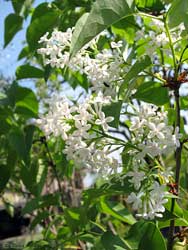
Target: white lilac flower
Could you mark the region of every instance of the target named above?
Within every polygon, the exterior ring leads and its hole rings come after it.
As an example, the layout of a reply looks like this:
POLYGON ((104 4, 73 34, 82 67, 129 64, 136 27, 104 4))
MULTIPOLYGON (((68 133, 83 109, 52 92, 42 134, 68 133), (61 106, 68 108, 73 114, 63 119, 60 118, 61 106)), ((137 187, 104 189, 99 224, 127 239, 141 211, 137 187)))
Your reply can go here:
POLYGON ((98 119, 94 122, 96 123, 94 124, 101 125, 104 131, 107 131, 109 127, 108 124, 109 123, 114 120, 114 118, 109 116, 110 117, 105 117, 105 116, 104 112, 99 111, 97 115, 98 115, 98 119))
POLYGON ((141 198, 143 194, 139 193, 140 194, 134 194, 136 193, 132 192, 131 193, 128 197, 126 201, 127 201, 127 203, 131 204, 132 202, 132 206, 134 210, 137 210, 141 208, 142 206, 142 200, 141 198))
POLYGON ((130 171, 125 175, 132 178, 128 180, 130 181, 129 182, 133 184, 135 189, 137 190, 141 187, 141 183, 146 177, 146 173, 142 171, 139 170, 137 166, 135 167, 134 167, 133 171, 130 171))
POLYGON ((162 123, 156 124, 152 122, 148 122, 148 126, 150 130, 149 135, 148 133, 148 138, 152 138, 156 136, 159 140, 161 140, 165 138, 164 132, 163 132, 165 125, 165 123, 162 123))
POLYGON ((119 48, 123 46, 123 42, 121 41, 116 42, 118 43, 115 42, 111 42, 111 47, 114 48, 119 48))
POLYGON ((137 211, 136 215, 137 217, 141 217, 145 219, 153 219, 156 217, 162 217, 165 210, 164 204, 169 200, 165 198, 167 192, 165 190, 165 185, 161 185, 157 182, 155 180, 148 190, 144 190, 144 189, 138 193, 133 192, 129 195, 127 199, 127 203, 132 203, 133 209, 137 211))

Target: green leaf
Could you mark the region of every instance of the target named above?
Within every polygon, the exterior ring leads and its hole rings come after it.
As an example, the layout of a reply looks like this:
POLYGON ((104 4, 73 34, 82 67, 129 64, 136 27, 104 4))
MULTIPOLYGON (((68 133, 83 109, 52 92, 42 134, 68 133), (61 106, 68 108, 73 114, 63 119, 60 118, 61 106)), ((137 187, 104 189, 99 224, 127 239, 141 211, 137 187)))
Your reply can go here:
POLYGON ((10 147, 17 152, 18 156, 26 163, 28 162, 28 155, 25 142, 25 138, 24 134, 21 129, 17 128, 14 128, 9 134, 8 138, 10 147))
POLYGON ((128 72, 125 76, 124 78, 124 82, 121 86, 119 92, 119 96, 121 100, 124 100, 128 98, 132 89, 135 87, 136 83, 136 82, 132 80, 134 80, 136 79, 139 73, 140 73, 149 66, 151 65, 151 60, 149 56, 144 56, 144 57, 140 59, 133 64, 128 72), (129 84, 130 80, 132 82, 129 84))
POLYGON ((39 4, 35 9, 32 15, 31 20, 31 24, 35 19, 39 18, 44 15, 44 13, 50 12, 51 10, 51 6, 48 4, 50 3, 44 2, 40 4, 39 4))
POLYGON ((18 31, 22 29, 22 25, 23 19, 22 17, 16 14, 11 13, 11 14, 8 15, 5 19, 5 23, 4 40, 4 47, 6 47, 10 42, 18 31))
POLYGON ((124 18, 112 25, 112 32, 118 35, 122 38, 126 38, 124 39, 130 44, 132 44, 134 42, 135 36, 135 31, 136 31, 140 28, 137 25, 133 16, 129 16, 125 18, 124 18))
POLYGON ((93 5, 93 6, 89 15, 82 18, 82 21, 79 20, 77 25, 76 26, 71 43, 71 56, 73 57, 84 45, 90 41, 97 35, 104 30, 121 19, 127 16, 129 16, 134 13, 133 7, 134 1, 132 0, 106 0, 100 1, 102 0, 97 0, 93 5))
POLYGON ((106 117, 110 116, 114 117, 114 120, 108 124, 112 127, 117 128, 118 128, 119 124, 119 121, 122 104, 122 101, 118 101, 120 102, 113 102, 110 104, 103 107, 103 112, 104 112, 106 117))
POLYGON ((101 241, 103 245, 106 250, 125 250, 132 249, 128 247, 130 246, 127 246, 123 240, 124 239, 121 239, 118 235, 114 235, 111 231, 108 231, 104 233, 101 238, 101 241))
POLYGON ((107 202, 105 199, 105 197, 101 197, 99 205, 100 211, 100 212, 111 215, 113 217, 130 225, 133 225, 136 221, 135 219, 129 211, 120 203, 111 202, 107 202))
POLYGON ((139 244, 139 246, 138 250, 160 250, 166 250, 166 246, 165 241, 160 231, 156 226, 156 225, 150 222, 149 223, 145 223, 144 227, 145 229, 145 231, 143 235, 139 244))
POLYGON ((36 162, 31 162, 33 163, 29 166, 22 166, 20 174, 23 182, 26 187, 33 195, 38 196, 41 194, 42 190, 46 180, 47 172, 47 167, 40 161, 36 162))
POLYGON ((8 103, 14 110, 14 112, 18 113, 26 117, 26 118, 35 117, 37 116, 38 112, 38 102, 36 97, 34 93, 31 89, 19 86, 17 83, 18 82, 13 82, 13 83, 7 92, 8 99, 8 103))
POLYGON ((139 10, 147 12, 161 12, 159 11, 164 10, 165 6, 162 2, 161 0, 136 0, 136 5, 139 10))
POLYGON ((35 67, 28 64, 24 65, 22 65, 17 68, 16 71, 16 76, 17 80, 29 78, 43 78, 44 76, 44 71, 40 69, 35 67))
MULTIPOLYGON (((188 214, 187 210, 182 209, 178 204, 176 200, 173 213, 172 215, 171 211, 171 205, 172 199, 171 199, 165 204, 166 212, 167 210, 170 214, 172 218, 173 217, 175 220, 175 226, 188 226, 188 214)), ((168 219, 165 221, 161 221, 160 219, 159 223, 159 227, 161 228, 166 227, 168 227, 170 223, 170 219, 166 218, 168 219)))
POLYGON ((181 109, 186 110, 188 109, 188 97, 187 96, 185 97, 181 97, 180 100, 180 105, 181 109))
POLYGON ((48 7, 47 9, 45 5, 41 7, 40 5, 34 10, 32 21, 27 30, 26 35, 27 41, 29 45, 31 51, 35 50, 38 46, 38 42, 41 36, 43 36, 46 32, 50 32, 57 24, 59 17, 59 16, 61 13, 56 9, 48 5, 48 7), (40 11, 39 9, 40 7, 40 11), (42 10, 43 8, 43 12, 42 10))
POLYGON ((36 127, 31 125, 27 126, 26 125, 25 132, 25 137, 26 149, 29 154, 29 152, 30 150, 32 145, 34 132, 36 127))
POLYGON ((163 237, 157 226, 154 223, 150 222, 140 221, 136 223, 130 228, 128 235, 125 239, 125 241, 132 247, 129 249, 148 250, 166 250, 166 245, 163 237))
POLYGON ((87 221, 87 219, 86 212, 84 207, 76 207, 72 208, 68 208, 64 210, 64 213, 65 219, 68 225, 71 227, 72 231, 75 231, 85 226, 87 221))
POLYGON ((24 2, 27 0, 12 0, 11 3, 12 1, 12 5, 14 9, 14 11, 18 14, 19 14, 24 4, 24 2))
POLYGON ((33 117, 37 117, 38 111, 38 101, 34 93, 31 89, 23 87, 17 86, 14 90, 14 96, 15 108, 16 106, 15 112, 25 116, 28 118, 33 117))
POLYGON ((107 197, 111 195, 126 194, 132 193, 133 189, 132 185, 128 181, 128 177, 122 176, 114 176, 106 182, 100 186, 96 188, 93 188, 85 190, 83 194, 85 203, 91 204, 93 202, 98 202, 101 196, 105 196, 107 197))
POLYGON ((20 60, 28 56, 29 52, 29 47, 27 46, 23 48, 20 52, 18 56, 18 60, 20 60))
POLYGON ((137 88, 137 92, 133 95, 133 98, 157 105, 159 105, 157 106, 163 105, 169 101, 169 98, 167 88, 162 87, 161 84, 162 83, 152 82, 146 82, 142 84, 137 88))
POLYGON ((87 18, 88 20, 89 13, 84 13, 79 19, 76 24, 75 29, 73 33, 73 35, 71 41, 71 46, 73 46, 74 41, 78 41, 79 38, 82 34, 82 30, 83 28, 86 24, 87 18))
POLYGON ((188 24, 188 1, 184 0, 174 0, 167 14, 168 22, 170 28, 173 28, 177 26, 182 23, 188 24))

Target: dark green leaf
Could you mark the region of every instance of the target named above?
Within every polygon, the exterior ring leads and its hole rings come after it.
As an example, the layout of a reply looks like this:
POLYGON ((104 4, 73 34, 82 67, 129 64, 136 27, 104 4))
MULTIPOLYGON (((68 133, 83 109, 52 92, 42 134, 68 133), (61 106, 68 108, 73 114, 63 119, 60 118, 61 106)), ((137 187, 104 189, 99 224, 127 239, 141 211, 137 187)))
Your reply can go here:
POLYGON ((35 8, 35 9, 32 15, 31 22, 32 23, 35 19, 39 18, 45 14, 46 13, 51 11, 51 7, 50 7, 49 3, 45 2, 40 4, 35 8))
POLYGON ((37 116, 38 112, 38 102, 36 97, 34 93, 31 89, 19 86, 16 82, 13 82, 13 83, 7 92, 8 100, 8 104, 13 108, 15 109, 14 112, 18 113, 25 116, 26 118, 35 117, 37 116))
POLYGON ((16 76, 17 80, 29 78, 43 78, 44 76, 44 71, 40 69, 35 67, 28 64, 20 66, 19 66, 16 71, 16 76))
POLYGON ((118 101, 120 102, 113 102, 110 104, 103 107, 103 111, 104 111, 106 117, 110 116, 114 117, 114 120, 108 124, 112 127, 117 128, 118 128, 119 124, 119 121, 122 104, 122 101, 118 101))
POLYGON ((84 20, 81 16, 83 22, 80 23, 80 19, 76 25, 72 40, 71 49, 71 55, 74 56, 84 45, 90 41, 97 35, 105 29, 111 25, 115 23, 121 19, 127 16, 129 16, 134 12, 133 7, 134 1, 130 0, 129 1, 123 0, 97 0, 93 5, 88 17, 85 15, 84 20), (82 27, 80 27, 81 25, 82 23, 82 27))
POLYGON ((150 222, 140 221, 136 223, 131 227, 127 237, 125 238, 126 242, 132 247, 129 249, 148 250, 166 250, 166 245, 163 237, 156 225, 150 222))
POLYGON ((155 224, 148 222, 148 223, 146 222, 144 226, 145 231, 140 241, 138 250, 160 250, 166 250, 166 246, 165 241, 161 233, 158 228, 157 228, 155 224))
POLYGON ((20 159, 24 160, 24 162, 28 163, 28 154, 26 148, 24 133, 19 129, 17 128, 13 129, 12 130, 9 134, 8 138, 9 140, 9 144, 12 149, 15 150, 20 158, 20 159))
POLYGON ((41 36, 43 36, 46 32, 51 31, 57 24, 57 22, 59 18, 60 13, 58 10, 51 7, 48 8, 48 11, 46 11, 46 7, 44 7, 45 11, 40 11, 36 8, 33 14, 34 17, 33 20, 29 26, 27 30, 26 37, 31 51, 35 50, 38 46, 38 42, 41 36))
POLYGON ((6 47, 10 42, 18 31, 21 30, 22 26, 23 18, 20 16, 16 14, 12 14, 14 13, 10 14, 6 17, 5 22, 4 40, 4 47, 6 47))
POLYGON ((86 212, 84 207, 75 207, 73 208, 68 208, 64 210, 64 213, 65 219, 68 225, 71 227, 72 231, 75 231, 85 226, 87 221, 86 212))
POLYGON ((33 139, 33 135, 35 130, 35 126, 29 125, 31 126, 27 126, 25 129, 25 137, 26 149, 29 154, 29 152, 30 150, 32 145, 33 139))
POLYGON ((164 10, 165 6, 161 0, 136 0, 136 5, 139 10, 147 12, 158 12, 158 13, 162 10, 164 10))
POLYGON ((38 196, 40 195, 46 179, 47 173, 47 167, 39 161, 40 162, 31 162, 33 163, 29 165, 31 166, 23 166, 21 170, 21 178, 23 182, 26 187, 33 195, 38 196))
POLYGON ((125 243, 118 235, 114 235, 111 231, 108 231, 104 233, 101 238, 101 241, 103 245, 106 250, 128 250, 132 248, 129 248, 125 243))
POLYGON ((146 101, 144 102, 152 103, 159 106, 162 105, 163 105, 169 101, 168 91, 167 88, 162 87, 161 84, 162 83, 150 82, 146 82, 142 84, 137 88, 137 92, 132 96, 135 98, 139 100, 146 101))
POLYGON ((19 14, 24 4, 24 2, 27 0, 12 0, 11 3, 12 1, 12 5, 14 9, 14 11, 18 14, 19 14))
POLYGON ((29 52, 29 47, 27 46, 23 48, 18 56, 18 60, 20 60, 28 56, 29 52))

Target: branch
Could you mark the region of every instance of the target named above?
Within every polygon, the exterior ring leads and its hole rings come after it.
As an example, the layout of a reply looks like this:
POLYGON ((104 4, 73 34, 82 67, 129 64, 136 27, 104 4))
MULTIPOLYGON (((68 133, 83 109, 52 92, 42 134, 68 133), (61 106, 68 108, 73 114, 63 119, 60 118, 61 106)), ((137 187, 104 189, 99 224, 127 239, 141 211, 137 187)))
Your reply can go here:
MULTIPOLYGON (((179 186, 179 179, 181 167, 181 158, 182 146, 182 142, 179 147, 177 147, 175 155, 176 161, 176 165, 175 180, 177 192, 178 194, 179 186)), ((174 92, 176 107, 176 126, 180 129, 181 122, 180 115, 180 107, 179 92, 179 88, 176 88, 174 92)), ((173 246, 174 234, 175 221, 174 219, 170 221, 170 224, 168 238, 168 243, 167 248, 168 250, 172 250, 173 246)), ((177 198, 172 198, 171 208, 171 212, 173 215, 176 199, 177 198)))
POLYGON ((56 178, 58 184, 58 188, 61 194, 62 192, 61 184, 56 168, 56 164, 54 162, 48 146, 47 141, 45 136, 40 138, 42 139, 40 140, 44 145, 46 149, 48 157, 49 157, 49 161, 50 165, 52 168, 54 172, 54 174, 56 178))

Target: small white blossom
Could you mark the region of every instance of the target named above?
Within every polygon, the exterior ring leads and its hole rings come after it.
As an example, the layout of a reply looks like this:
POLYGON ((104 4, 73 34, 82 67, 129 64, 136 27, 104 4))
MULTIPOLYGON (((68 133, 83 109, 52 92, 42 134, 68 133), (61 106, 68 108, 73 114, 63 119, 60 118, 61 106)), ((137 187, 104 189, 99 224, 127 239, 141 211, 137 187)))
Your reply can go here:
POLYGON ((113 121, 114 118, 112 117, 105 117, 105 116, 104 112, 100 112, 102 111, 98 112, 98 117, 100 118, 96 120, 95 122, 96 123, 94 124, 101 125, 104 131, 107 131, 109 127, 107 123, 111 123, 109 122, 113 121))

